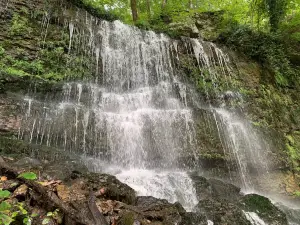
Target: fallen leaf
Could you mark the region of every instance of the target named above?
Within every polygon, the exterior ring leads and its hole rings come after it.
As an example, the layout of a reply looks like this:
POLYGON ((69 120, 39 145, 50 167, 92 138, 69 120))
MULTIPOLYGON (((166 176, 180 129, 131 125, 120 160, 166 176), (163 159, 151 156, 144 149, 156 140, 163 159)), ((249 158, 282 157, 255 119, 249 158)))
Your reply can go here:
POLYGON ((1 176, 1 181, 6 181, 7 179, 7 177, 5 176, 1 176))
POLYGON ((58 181, 53 180, 51 181, 38 182, 43 186, 47 186, 55 184, 60 184, 63 182, 60 180, 56 180, 58 181))
POLYGON ((100 191, 100 192, 102 195, 106 192, 105 188, 101 188, 100 191))
POLYGON ((114 218, 112 218, 112 225, 116 225, 116 219, 114 218))

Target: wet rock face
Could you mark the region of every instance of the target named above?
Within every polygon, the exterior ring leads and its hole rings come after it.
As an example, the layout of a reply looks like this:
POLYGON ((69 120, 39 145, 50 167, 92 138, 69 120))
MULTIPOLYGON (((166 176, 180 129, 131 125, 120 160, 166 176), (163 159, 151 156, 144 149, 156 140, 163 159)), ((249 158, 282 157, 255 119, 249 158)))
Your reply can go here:
POLYGON ((194 186, 196 190, 198 197, 199 200, 210 199, 208 198, 217 199, 222 199, 226 200, 230 202, 235 202, 239 200, 242 196, 240 192, 240 188, 233 185, 229 183, 226 183, 220 180, 211 178, 210 179, 200 176, 196 174, 191 174, 190 176, 194 182, 194 186))
POLYGON ((0 95, 0 135, 3 134, 5 135, 13 133, 17 133, 18 130, 20 126, 20 115, 18 115, 19 107, 20 109, 18 102, 17 102, 5 95, 0 95))

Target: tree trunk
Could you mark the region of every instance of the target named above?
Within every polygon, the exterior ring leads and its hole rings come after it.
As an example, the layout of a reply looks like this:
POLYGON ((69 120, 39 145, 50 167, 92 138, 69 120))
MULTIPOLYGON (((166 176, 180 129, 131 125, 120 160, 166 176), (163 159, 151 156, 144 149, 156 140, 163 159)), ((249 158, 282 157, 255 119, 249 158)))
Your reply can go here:
POLYGON ((138 19, 137 3, 137 0, 131 0, 130 3, 131 3, 131 7, 133 22, 136 22, 138 19))
POLYGON ((188 5, 189 9, 191 9, 193 8, 192 0, 189 0, 189 7, 188 5))
POLYGON ((167 0, 162 0, 162 9, 164 9, 167 3, 167 0))
POLYGON ((152 19, 151 18, 151 7, 150 0, 146 0, 147 8, 148 20, 152 19))

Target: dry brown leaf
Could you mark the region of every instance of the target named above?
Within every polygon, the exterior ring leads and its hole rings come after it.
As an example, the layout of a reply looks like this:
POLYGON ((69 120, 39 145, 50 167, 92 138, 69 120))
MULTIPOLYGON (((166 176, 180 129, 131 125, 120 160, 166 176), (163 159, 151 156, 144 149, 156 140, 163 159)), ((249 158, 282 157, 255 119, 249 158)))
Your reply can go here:
POLYGON ((1 176, 1 181, 6 181, 7 179, 7 177, 5 176, 1 176))
POLYGON ((55 185, 60 184, 63 182, 60 180, 56 180, 58 181, 53 180, 51 181, 47 181, 41 182, 39 183, 43 186, 55 185))

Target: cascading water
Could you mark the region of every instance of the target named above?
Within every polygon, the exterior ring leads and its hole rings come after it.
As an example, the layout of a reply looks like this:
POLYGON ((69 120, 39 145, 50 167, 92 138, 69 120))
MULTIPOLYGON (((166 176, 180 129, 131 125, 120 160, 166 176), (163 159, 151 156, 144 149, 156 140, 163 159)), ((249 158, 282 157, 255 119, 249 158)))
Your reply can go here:
POLYGON ((256 225, 266 225, 266 223, 261 219, 259 217, 256 213, 252 212, 244 212, 244 213, 246 217, 251 223, 251 224, 256 225))
MULTIPOLYGON (((96 82, 66 83, 63 88, 62 100, 47 104, 27 98, 28 106, 20 133, 20 137, 32 142, 56 147, 81 154, 91 169, 110 172, 133 187, 142 195, 149 195, 170 200, 171 202, 180 201, 187 209, 192 210, 197 201, 191 179, 185 172, 179 170, 178 160, 183 153, 193 150, 196 143, 192 112, 187 106, 186 99, 186 86, 180 82, 173 69, 172 42, 168 37, 150 32, 143 32, 138 29, 127 26, 117 21, 113 23, 97 21, 97 30, 89 30, 96 33, 90 36, 96 63, 96 73, 100 72, 96 82), (107 167, 98 168, 106 162, 107 167)), ((70 24, 70 42, 69 51, 71 50, 72 38, 76 38, 74 23, 70 24)))
POLYGON ((218 108, 213 110, 214 115, 217 125, 220 130, 221 139, 223 143, 223 147, 225 151, 231 151, 236 161, 239 172, 240 179, 242 183, 243 191, 248 192, 254 191, 254 186, 252 182, 250 175, 249 177, 250 170, 257 175, 264 175, 268 173, 268 163, 263 152, 268 150, 268 145, 261 140, 253 129, 250 124, 245 121, 237 115, 226 110, 221 108, 218 108))
MULTIPOLYGON (((197 199, 193 184, 185 169, 182 157, 193 159, 194 166, 190 169, 198 168, 198 163, 197 141, 194 120, 194 112, 191 106, 203 107, 185 84, 181 80, 180 74, 176 66, 179 59, 178 48, 178 41, 170 39, 165 35, 142 31, 137 28, 125 25, 118 21, 112 23, 99 20, 93 17, 84 16, 85 21, 79 21, 79 18, 73 18, 67 26, 70 30, 69 53, 74 49, 80 49, 84 55, 93 59, 90 65, 94 67, 96 79, 82 82, 70 82, 64 84, 62 94, 51 101, 41 101, 31 98, 26 98, 26 112, 19 133, 19 137, 33 143, 42 144, 55 147, 81 155, 83 160, 91 170, 106 172, 116 175, 120 180, 130 185, 141 195, 150 195, 160 198, 165 198, 171 202, 180 201, 189 212, 197 203, 197 199)), ((251 184, 248 175, 248 168, 244 163, 245 157, 256 158, 259 164, 261 159, 256 155, 261 149, 259 142, 253 146, 254 136, 248 136, 249 129, 241 120, 237 121, 235 117, 223 108, 215 108, 210 103, 203 108, 215 118, 212 122, 218 128, 220 140, 223 144, 224 151, 228 151, 237 161, 242 184, 248 189, 251 184)), ((200 68, 204 69, 208 73, 217 94, 217 81, 219 76, 228 76, 230 81, 230 70, 228 57, 214 44, 193 39, 184 40, 186 50, 193 53, 200 68)))

